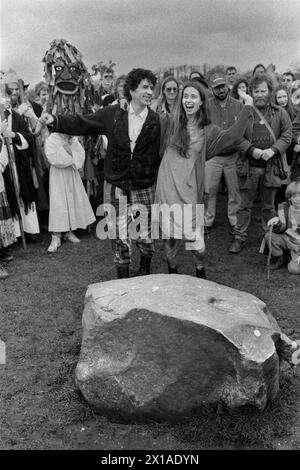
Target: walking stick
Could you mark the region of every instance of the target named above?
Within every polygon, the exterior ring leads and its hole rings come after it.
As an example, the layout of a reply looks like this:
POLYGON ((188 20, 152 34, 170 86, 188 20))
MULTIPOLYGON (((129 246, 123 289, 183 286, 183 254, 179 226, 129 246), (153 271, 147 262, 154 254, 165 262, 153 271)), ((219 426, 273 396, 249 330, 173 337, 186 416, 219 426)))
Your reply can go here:
POLYGON ((270 276, 270 269, 271 251, 271 239, 272 235, 273 225, 270 225, 268 233, 268 247, 269 249, 267 261, 267 279, 269 282, 270 276))
MULTIPOLYGON (((17 217, 19 224, 21 233, 22 243, 24 250, 28 249, 27 248, 24 231, 22 219, 21 214, 21 206, 20 202, 18 186, 15 173, 14 166, 14 162, 15 160, 14 155, 13 148, 11 144, 10 139, 3 136, 4 143, 6 147, 8 156, 8 165, 14 188, 18 209, 17 217)), ((4 105, 1 101, 0 106, 0 113, 2 122, 4 122, 6 118, 4 113, 5 109, 4 105)), ((6 96, 3 92, 3 83, 0 86, 0 98, 1 100, 6 96)))

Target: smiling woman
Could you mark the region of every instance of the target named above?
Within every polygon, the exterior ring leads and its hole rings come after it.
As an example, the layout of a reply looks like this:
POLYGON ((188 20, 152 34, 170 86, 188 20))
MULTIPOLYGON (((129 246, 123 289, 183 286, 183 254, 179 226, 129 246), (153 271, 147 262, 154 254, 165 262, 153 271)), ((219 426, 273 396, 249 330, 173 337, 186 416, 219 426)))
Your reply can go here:
POLYGON ((192 81, 187 83, 183 89, 181 101, 173 117, 169 119, 167 131, 163 139, 163 158, 159 169, 156 189, 155 202, 159 205, 162 218, 154 223, 160 223, 166 256, 170 273, 178 273, 176 257, 178 246, 178 240, 183 238, 186 242, 186 249, 191 250, 196 267, 196 277, 205 278, 204 260, 205 246, 203 233, 204 225, 204 220, 199 220, 199 206, 204 203, 205 181, 205 161, 224 151, 236 142, 245 131, 249 115, 249 105, 252 105, 252 98, 244 93, 245 106, 239 118, 233 126, 227 130, 223 130, 215 125, 211 124, 206 91, 200 83, 192 81), (187 224, 183 216, 180 220, 172 215, 170 210, 175 204, 182 208, 182 215, 187 208, 193 220, 187 224))

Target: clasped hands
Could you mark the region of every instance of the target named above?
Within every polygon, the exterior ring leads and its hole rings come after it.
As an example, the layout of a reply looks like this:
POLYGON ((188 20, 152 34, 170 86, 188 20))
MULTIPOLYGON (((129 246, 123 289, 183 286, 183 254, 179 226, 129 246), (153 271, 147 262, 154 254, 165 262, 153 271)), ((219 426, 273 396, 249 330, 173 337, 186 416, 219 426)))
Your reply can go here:
POLYGON ((271 148, 266 149, 262 150, 262 149, 255 148, 253 151, 253 158, 257 160, 262 159, 266 161, 267 161, 274 156, 275 153, 273 149, 271 148))

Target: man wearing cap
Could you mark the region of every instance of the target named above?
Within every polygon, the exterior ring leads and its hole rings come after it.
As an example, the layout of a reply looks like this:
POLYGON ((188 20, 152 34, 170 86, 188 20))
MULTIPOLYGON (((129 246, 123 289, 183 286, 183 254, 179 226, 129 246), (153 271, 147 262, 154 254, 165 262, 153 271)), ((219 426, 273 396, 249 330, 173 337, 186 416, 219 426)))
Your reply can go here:
MULTIPOLYGON (((236 169, 236 164, 237 154, 235 148, 231 148, 226 154, 215 156, 206 162, 205 176, 208 186, 209 194, 205 214, 205 221, 206 231, 209 232, 214 222, 216 210, 216 202, 222 175, 224 174, 225 181, 228 189, 228 208, 227 213, 231 231, 236 224, 236 214, 240 200, 238 180, 236 169)), ((210 84, 213 95, 209 101, 211 114, 212 123, 217 125, 225 130, 232 126, 238 118, 238 117, 244 105, 229 95, 229 89, 227 85, 226 76, 222 73, 213 73, 210 78, 210 84)))

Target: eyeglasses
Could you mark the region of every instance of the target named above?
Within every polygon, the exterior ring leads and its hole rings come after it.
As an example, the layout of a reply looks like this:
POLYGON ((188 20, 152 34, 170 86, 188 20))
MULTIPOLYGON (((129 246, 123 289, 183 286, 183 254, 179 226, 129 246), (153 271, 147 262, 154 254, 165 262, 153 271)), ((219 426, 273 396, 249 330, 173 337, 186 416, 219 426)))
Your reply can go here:
POLYGON ((169 92, 176 91, 179 89, 176 87, 172 88, 166 88, 165 91, 169 92))

